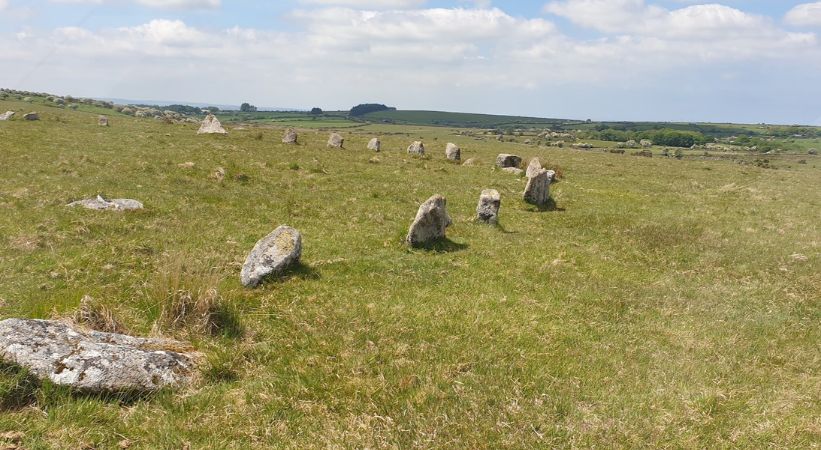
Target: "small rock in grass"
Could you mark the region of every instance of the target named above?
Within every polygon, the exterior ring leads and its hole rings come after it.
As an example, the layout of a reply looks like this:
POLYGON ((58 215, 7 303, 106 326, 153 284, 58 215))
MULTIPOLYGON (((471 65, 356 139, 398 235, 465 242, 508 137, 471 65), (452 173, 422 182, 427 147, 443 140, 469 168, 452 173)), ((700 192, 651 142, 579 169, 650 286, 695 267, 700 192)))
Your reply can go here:
POLYGON ((299 262, 302 249, 302 240, 301 233, 293 228, 284 225, 279 227, 271 233, 258 241, 247 258, 241 270, 240 279, 243 286, 251 288, 258 286, 266 277, 280 274, 289 267, 299 262))
POLYGON ((336 133, 332 133, 329 137, 327 144, 328 147, 333 148, 342 148, 344 143, 344 139, 340 134, 336 133))
POLYGON ((108 127, 109 125, 109 121, 108 117, 102 115, 98 117, 98 124, 99 126, 108 127))
POLYGON ((11 119, 15 114, 15 112, 13 111, 8 111, 0 115, 0 121, 6 121, 11 119))
POLYGON ((208 114, 202 122, 197 134, 227 134, 227 132, 222 126, 218 119, 212 114, 208 114))
POLYGON ((367 146, 367 150, 372 150, 378 153, 381 149, 381 141, 377 138, 372 138, 369 142, 367 146))
POLYGON ((461 161, 461 150, 457 145, 452 143, 448 143, 445 151, 447 159, 453 161, 461 161))
POLYGON ((425 154, 425 150, 424 145, 421 141, 415 141, 408 147, 407 152, 410 154, 423 155, 425 154))
POLYGON ((522 158, 516 155, 508 154, 498 154, 496 161, 496 165, 500 168, 508 168, 512 167, 517 168, 521 165, 522 158))
POLYGON ((35 112, 26 113, 23 117, 24 120, 31 121, 36 121, 40 120, 39 114, 35 112))
POLYGON ((80 206, 87 209, 98 210, 111 210, 122 211, 143 209, 143 204, 137 200, 129 199, 117 199, 107 200, 100 195, 95 198, 79 200, 68 204, 67 207, 73 207, 80 206))
POLYGON ((294 129, 289 129, 285 131, 285 132, 282 139, 282 143, 289 144, 296 144, 297 142, 298 136, 294 129))

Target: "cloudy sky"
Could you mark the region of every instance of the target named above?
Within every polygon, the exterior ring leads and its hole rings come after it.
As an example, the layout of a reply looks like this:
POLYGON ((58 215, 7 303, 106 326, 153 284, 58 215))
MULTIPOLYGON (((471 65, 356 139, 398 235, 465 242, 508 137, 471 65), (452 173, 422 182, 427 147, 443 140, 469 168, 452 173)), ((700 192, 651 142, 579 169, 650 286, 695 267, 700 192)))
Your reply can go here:
POLYGON ((83 96, 236 104, 247 101, 260 106, 345 109, 362 102, 380 102, 406 109, 427 109, 603 120, 716 121, 821 124, 821 2, 782 0, 719 0, 715 3, 687 0, 274 0, 0 0, 0 86, 83 96))

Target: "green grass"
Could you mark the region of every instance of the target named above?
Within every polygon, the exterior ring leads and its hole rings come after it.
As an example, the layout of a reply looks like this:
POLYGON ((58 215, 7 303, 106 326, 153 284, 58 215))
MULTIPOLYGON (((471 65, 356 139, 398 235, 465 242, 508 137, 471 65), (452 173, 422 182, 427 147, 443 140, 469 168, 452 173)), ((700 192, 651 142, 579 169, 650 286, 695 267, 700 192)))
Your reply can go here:
POLYGON ((429 111, 395 110, 389 110, 366 114, 363 119, 373 122, 384 122, 405 125, 427 125, 474 128, 519 127, 546 127, 570 123, 581 123, 577 121, 570 121, 558 119, 551 119, 527 117, 464 113, 429 111))
POLYGON ((282 128, 248 126, 224 136, 196 136, 197 125, 170 125, 111 114, 111 128, 96 127, 96 110, 71 111, 0 100, 0 110, 41 111, 41 122, 0 122, 0 311, 3 317, 71 317, 85 294, 107 305, 131 332, 148 335, 161 313, 169 272, 185 260, 188 290, 215 286, 235 332, 214 335, 183 329, 164 330, 167 335, 189 340, 206 355, 200 382, 190 388, 137 399, 82 395, 34 381, 16 368, 0 367, 0 432, 23 431, 25 448, 111 448, 126 439, 138 448, 271 448, 364 447, 523 448, 533 447, 818 448, 821 411, 819 228, 821 178, 817 158, 799 166, 786 156, 772 155, 776 170, 690 156, 680 160, 530 146, 459 136, 453 128, 375 124, 344 132, 346 150, 326 149, 326 131, 302 130, 298 147, 280 144, 282 128), (240 287, 239 267, 256 241, 283 223, 303 231, 303 266, 256 291, 240 287), (565 178, 551 189, 558 210, 539 212, 519 200, 526 181, 491 168, 498 152, 534 156, 562 168, 565 178), (434 193, 445 195, 454 224, 438 251, 410 250, 401 241, 420 204, 434 193), (66 202, 98 194, 143 200, 146 210, 124 214, 64 208, 66 202), (489 227, 472 222, 480 191, 492 187, 502 194, 501 227, 489 227), (446 162, 443 149, 449 140, 462 146, 462 159, 477 158, 483 164, 470 168, 446 162), (430 154, 422 160, 406 155, 405 147, 422 137, 430 154), (383 139, 377 162, 364 146, 376 134, 383 139), (211 178, 218 166, 227 170, 222 183, 211 178))

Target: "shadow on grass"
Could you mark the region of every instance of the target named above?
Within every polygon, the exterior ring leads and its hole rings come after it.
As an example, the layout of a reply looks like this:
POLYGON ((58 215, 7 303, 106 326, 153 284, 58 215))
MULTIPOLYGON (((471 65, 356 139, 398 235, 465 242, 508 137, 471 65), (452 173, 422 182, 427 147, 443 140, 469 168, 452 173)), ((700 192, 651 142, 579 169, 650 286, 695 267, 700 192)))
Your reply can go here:
POLYGON ((466 250, 469 246, 466 244, 454 242, 446 237, 429 243, 413 246, 413 249, 441 253, 448 253, 466 250))
POLYGON ((309 280, 319 280, 321 277, 319 271, 301 262, 295 264, 287 269, 282 273, 271 278, 271 280, 279 282, 292 279, 309 280))
POLYGON ((531 211, 546 212, 554 211, 559 212, 563 212, 567 210, 564 208, 558 207, 554 199, 551 197, 545 205, 536 205, 528 204, 529 208, 527 209, 531 211))

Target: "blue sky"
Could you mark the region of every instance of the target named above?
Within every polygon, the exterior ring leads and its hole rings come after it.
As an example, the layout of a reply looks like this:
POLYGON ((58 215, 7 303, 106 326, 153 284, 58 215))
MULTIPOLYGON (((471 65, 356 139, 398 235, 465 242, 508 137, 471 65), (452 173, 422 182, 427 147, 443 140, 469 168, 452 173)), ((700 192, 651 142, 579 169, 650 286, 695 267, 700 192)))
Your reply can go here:
POLYGON ((610 120, 720 121, 821 124, 821 2, 793 1, 592 0, 456 1, 394 0, 0 0, 0 38, 7 50, 0 53, 0 86, 86 96, 237 104, 246 101, 262 106, 346 108, 361 102, 378 101, 406 109, 426 109, 610 120))

